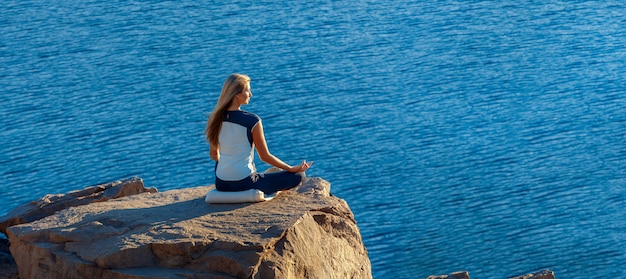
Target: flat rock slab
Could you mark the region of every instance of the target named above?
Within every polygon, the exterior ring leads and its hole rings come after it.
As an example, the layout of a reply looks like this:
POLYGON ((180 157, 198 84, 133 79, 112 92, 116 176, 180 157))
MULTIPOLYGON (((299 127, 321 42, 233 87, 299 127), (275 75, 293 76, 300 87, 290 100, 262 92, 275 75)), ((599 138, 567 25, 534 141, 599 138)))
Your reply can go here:
POLYGON ((353 215, 345 201, 330 195, 330 184, 321 178, 307 178, 306 182, 297 189, 282 192, 270 201, 258 203, 207 205, 204 201, 205 194, 214 187, 208 186, 135 195, 66 209, 40 220, 7 228, 11 250, 19 269, 20 278, 371 278, 371 265, 353 215))
POLYGON ((11 226, 30 222, 44 218, 64 209, 96 202, 101 202, 126 196, 134 195, 147 192, 156 193, 158 189, 152 188, 145 188, 142 179, 135 177, 127 179, 91 186, 81 190, 75 191, 65 194, 50 194, 29 203, 16 208, 4 216, 0 217, 0 232, 6 235, 6 229, 11 226))

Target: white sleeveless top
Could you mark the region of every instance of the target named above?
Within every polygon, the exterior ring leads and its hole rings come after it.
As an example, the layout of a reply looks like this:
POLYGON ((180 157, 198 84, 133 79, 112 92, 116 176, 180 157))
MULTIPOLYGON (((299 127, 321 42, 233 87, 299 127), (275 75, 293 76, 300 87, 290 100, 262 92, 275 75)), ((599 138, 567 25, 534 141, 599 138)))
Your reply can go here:
POLYGON ((261 120, 258 116, 252 113, 244 111, 227 111, 223 121, 219 136, 219 144, 220 158, 215 171, 217 177, 222 180, 227 181, 236 181, 241 180, 256 172, 254 161, 254 145, 252 137, 252 130, 261 120))

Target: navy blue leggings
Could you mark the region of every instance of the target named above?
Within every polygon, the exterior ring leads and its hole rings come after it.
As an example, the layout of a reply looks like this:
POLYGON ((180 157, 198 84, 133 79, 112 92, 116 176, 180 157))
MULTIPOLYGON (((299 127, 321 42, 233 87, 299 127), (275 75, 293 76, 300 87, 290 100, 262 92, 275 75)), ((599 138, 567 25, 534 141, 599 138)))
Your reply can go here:
POLYGON ((278 172, 268 173, 256 173, 251 175, 244 179, 237 181, 225 181, 216 177, 216 189, 220 191, 242 191, 252 189, 258 189, 269 195, 275 193, 275 192, 289 189, 299 185, 304 180, 305 176, 304 172, 294 173, 283 171, 278 172))

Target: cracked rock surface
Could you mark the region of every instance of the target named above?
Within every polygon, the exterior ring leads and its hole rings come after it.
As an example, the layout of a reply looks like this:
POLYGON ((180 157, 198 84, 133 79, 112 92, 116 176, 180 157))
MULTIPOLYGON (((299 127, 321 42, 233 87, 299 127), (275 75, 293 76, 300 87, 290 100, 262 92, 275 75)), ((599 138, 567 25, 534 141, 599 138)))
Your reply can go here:
POLYGON ((214 186, 206 186, 155 193, 146 193, 69 208, 39 220, 7 228, 11 252, 18 266, 20 278, 371 278, 371 265, 353 214, 345 201, 330 194, 330 183, 320 178, 308 178, 300 187, 281 193, 269 201, 258 203, 226 204, 207 205, 204 201, 205 194, 214 186))

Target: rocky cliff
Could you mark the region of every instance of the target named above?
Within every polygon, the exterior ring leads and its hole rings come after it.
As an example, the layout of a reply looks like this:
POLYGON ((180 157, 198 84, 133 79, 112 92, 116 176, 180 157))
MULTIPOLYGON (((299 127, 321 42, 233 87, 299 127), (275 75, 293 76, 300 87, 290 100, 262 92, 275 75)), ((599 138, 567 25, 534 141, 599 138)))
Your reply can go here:
POLYGON ((18 266, 20 278, 267 278, 372 278, 370 262, 353 215, 346 202, 330 194, 330 184, 319 178, 309 178, 299 188, 281 193, 271 201, 258 203, 207 205, 203 197, 213 186, 208 186, 168 191, 160 193, 150 191, 140 194, 77 206, 58 211, 45 218, 7 228, 11 252, 18 266))

